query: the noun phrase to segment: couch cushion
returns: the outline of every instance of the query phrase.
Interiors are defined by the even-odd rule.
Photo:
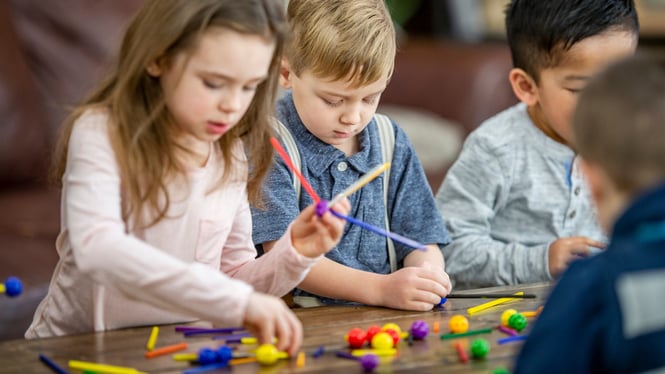
[[[48,159],[48,153],[44,122],[45,118],[40,109],[42,104],[39,98],[38,91],[24,56],[22,52],[23,48],[14,29],[8,2],[0,1],[0,72],[0,184],[14,183],[29,180],[43,174],[44,168]]]
[[[410,107],[383,104],[378,107],[377,112],[387,115],[398,124],[406,133],[413,145],[426,173],[430,185],[435,193],[445,173],[456,158],[461,148],[464,133],[462,125],[454,121],[443,118],[429,111]]]

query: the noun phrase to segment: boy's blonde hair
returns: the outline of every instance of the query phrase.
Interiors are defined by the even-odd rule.
[[[583,91],[578,102],[574,118],[575,137],[582,157],[599,165],[620,190],[634,196],[665,181],[665,61],[656,61],[643,56],[625,59],[612,65],[592,79]]]
[[[392,74],[396,50],[396,35],[392,20],[383,0],[290,0],[287,11],[290,34],[285,50],[285,55],[292,71],[297,77],[306,70],[318,78],[327,78],[334,81],[342,79],[347,80],[355,87],[364,86]]]
[[[215,143],[224,158],[224,168],[217,187],[221,187],[230,180],[237,169],[234,164],[243,160],[233,159],[232,150],[238,141],[242,140],[248,155],[249,175],[247,190],[250,201],[259,202],[261,184],[272,162],[273,153],[269,141],[271,132],[268,118],[273,109],[282,50],[287,31],[283,4],[274,0],[149,0],[131,21],[124,35],[118,59],[106,77],[91,94],[65,121],[56,151],[52,177],[60,184],[67,162],[67,150],[72,128],[81,114],[91,108],[102,108],[110,114],[109,134],[119,168],[124,199],[123,219],[133,218],[133,223],[140,226],[151,226],[165,217],[170,203],[166,181],[185,172],[176,155],[180,149],[174,138],[173,122],[166,106],[159,79],[149,75],[145,69],[153,62],[162,62],[169,64],[178,53],[192,51],[204,33],[211,28],[222,28],[248,35],[259,35],[275,42],[276,48],[271,61],[268,78],[258,86],[254,97],[246,112],[237,124]],[[146,222],[139,222],[140,217],[152,217]]]

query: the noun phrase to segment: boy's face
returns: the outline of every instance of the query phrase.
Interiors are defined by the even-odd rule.
[[[539,84],[534,88],[535,94],[535,105],[529,106],[529,114],[536,125],[549,136],[555,140],[575,148],[574,140],[572,134],[572,115],[580,92],[584,87],[591,76],[607,65],[623,57],[634,54],[637,43],[636,37],[633,33],[613,31],[597,35],[584,39],[572,46],[565,54],[562,61],[558,66],[541,70]]]
[[[358,151],[357,135],[365,128],[375,113],[381,95],[385,89],[388,81],[388,77],[358,88],[353,88],[349,81],[345,80],[332,81],[316,77],[306,70],[299,76],[290,71],[286,63],[282,69],[281,81],[284,87],[291,88],[295,106],[299,116],[306,128],[321,141],[334,146],[349,156]]]

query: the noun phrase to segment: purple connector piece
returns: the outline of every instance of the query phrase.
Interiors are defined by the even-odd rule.
[[[316,213],[318,217],[322,217],[328,210],[328,201],[324,200],[320,200],[316,205],[315,210],[316,208]]]

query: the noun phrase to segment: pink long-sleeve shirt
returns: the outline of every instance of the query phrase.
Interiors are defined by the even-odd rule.
[[[167,218],[146,229],[134,229],[123,220],[121,212],[122,200],[119,171],[108,134],[108,116],[102,111],[87,111],[75,124],[69,143],[68,161],[63,180],[61,207],[61,230],[56,242],[59,259],[47,295],[36,310],[33,322],[25,334],[26,338],[46,337],[135,326],[172,323],[203,319],[220,325],[239,326],[242,322],[249,296],[254,290],[275,295],[283,295],[298,284],[317,260],[300,255],[292,247],[289,229],[271,251],[257,259],[251,235],[251,218],[246,193],[246,161],[239,162],[243,177],[224,185],[222,189],[211,190],[223,166],[220,152],[212,150],[206,166],[188,173],[189,183],[169,183],[170,205]],[[233,152],[238,160],[246,160],[239,141]]]

